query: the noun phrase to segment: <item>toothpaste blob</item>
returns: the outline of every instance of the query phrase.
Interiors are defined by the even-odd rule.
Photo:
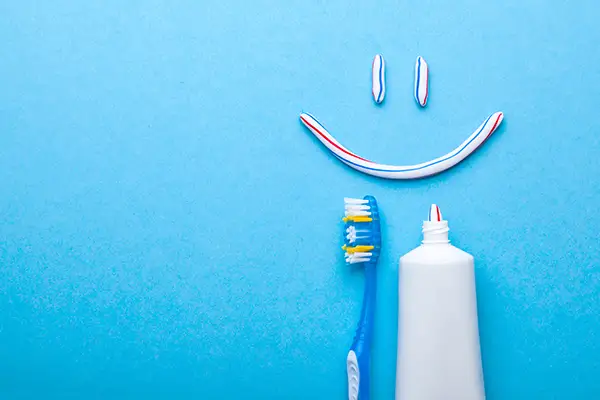
[[[442,215],[440,209],[436,204],[432,204],[430,208],[429,218],[428,220],[430,221],[439,222],[443,221]]]
[[[372,92],[375,102],[379,104],[384,100],[385,94],[385,62],[381,54],[377,54],[374,58],[372,65]]]
[[[419,56],[416,60],[415,67],[415,76],[414,95],[417,102],[422,108],[426,105],[428,97],[429,75],[428,69],[428,65],[423,57]]]
[[[496,112],[488,117],[465,141],[452,151],[440,157],[420,164],[403,166],[380,164],[364,158],[350,151],[340,143],[311,115],[304,113],[300,115],[301,121],[317,138],[326,147],[342,162],[352,168],[369,175],[390,179],[418,179],[442,172],[458,164],[472,153],[487,140],[500,125],[503,119],[503,112]]]

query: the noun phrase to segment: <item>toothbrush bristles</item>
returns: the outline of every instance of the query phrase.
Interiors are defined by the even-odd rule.
[[[345,259],[348,264],[366,263],[372,261],[375,254],[367,250],[374,249],[371,242],[372,236],[371,229],[374,215],[376,215],[377,209],[373,209],[369,199],[344,198],[345,212],[345,218],[343,219],[347,224],[344,249],[346,250]],[[357,229],[358,225],[362,229]]]

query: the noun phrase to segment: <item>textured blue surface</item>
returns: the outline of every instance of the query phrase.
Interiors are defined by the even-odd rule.
[[[430,202],[438,202],[451,224],[453,242],[476,256],[480,325],[488,400],[553,399],[583,400],[600,398],[600,276],[598,268],[600,125],[596,117],[600,94],[600,8],[591,0],[549,3],[541,0],[378,2],[349,6],[347,1],[50,1],[11,0],[0,3],[0,398],[63,398],[342,399],[345,395],[345,358],[359,314],[363,272],[345,267],[340,249],[342,196],[376,195],[383,214],[385,244],[379,266],[379,293],[373,359],[373,398],[393,399],[395,370],[398,257],[416,245]],[[297,119],[301,111],[313,112],[346,146],[372,159],[393,163],[412,163],[440,155],[461,142],[488,114],[505,111],[504,125],[472,158],[446,174],[416,182],[386,182],[351,171],[325,151]],[[431,89],[427,109],[420,109],[412,97],[415,56],[423,55],[430,65]],[[386,103],[376,107],[370,94],[372,57],[383,53],[387,63]]]

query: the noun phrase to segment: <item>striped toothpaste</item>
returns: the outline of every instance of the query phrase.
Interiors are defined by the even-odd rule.
[[[375,102],[379,104],[384,100],[385,94],[385,62],[381,54],[377,54],[374,58],[372,66],[372,92]]]
[[[414,95],[416,100],[421,107],[425,107],[428,98],[429,76],[428,64],[426,62],[423,57],[419,56],[416,60],[415,67],[415,76]]]

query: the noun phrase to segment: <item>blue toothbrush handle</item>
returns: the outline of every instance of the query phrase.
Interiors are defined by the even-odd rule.
[[[374,324],[374,318],[376,298],[376,271],[374,263],[367,263],[365,266],[365,283],[363,301],[360,319],[356,331],[353,343],[348,354],[347,361],[348,387],[348,392],[349,400],[370,400],[370,358],[371,346]]]

